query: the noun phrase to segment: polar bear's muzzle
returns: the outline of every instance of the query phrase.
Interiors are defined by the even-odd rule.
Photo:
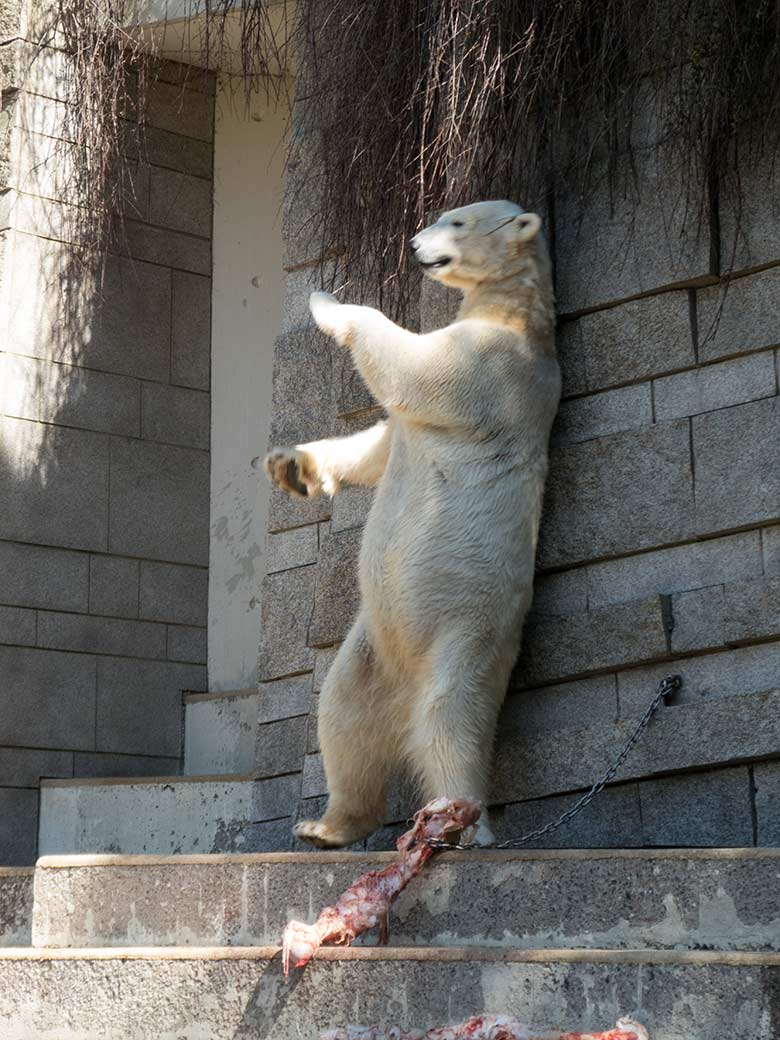
[[[425,261],[417,257],[417,260],[420,266],[426,269],[440,269],[452,262],[452,257],[444,257],[431,261]]]

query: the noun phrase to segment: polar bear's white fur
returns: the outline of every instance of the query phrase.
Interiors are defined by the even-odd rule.
[[[272,480],[293,494],[333,495],[348,484],[377,485],[363,538],[359,563],[360,611],[329,672],[320,697],[319,734],[330,797],[322,820],[299,822],[295,834],[320,847],[347,845],[371,833],[383,821],[386,781],[400,764],[414,771],[424,801],[437,796],[487,798],[495,726],[531,600],[535,552],[547,466],[547,444],[561,389],[554,343],[554,312],[549,260],[537,216],[509,202],[483,202],[450,211],[412,240],[412,249],[428,275],[464,293],[458,316],[450,326],[421,336],[400,328],[375,309],[342,304],[326,293],[313,293],[309,306],[318,326],[351,352],[356,367],[389,418],[357,435],[273,450],[265,461]],[[478,841],[492,841],[487,818],[482,820]]]

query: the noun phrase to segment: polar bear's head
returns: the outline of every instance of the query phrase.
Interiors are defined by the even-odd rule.
[[[484,201],[446,212],[433,224],[419,232],[410,243],[415,258],[428,276],[449,286],[465,289],[477,284],[506,278],[523,269],[539,235],[541,220],[537,214],[523,211],[521,207],[509,201]]]

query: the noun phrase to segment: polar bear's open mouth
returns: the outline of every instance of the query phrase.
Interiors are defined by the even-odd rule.
[[[428,262],[419,260],[420,265],[424,268],[440,268],[445,266],[451,262],[452,258],[450,257],[444,257],[437,260]]]

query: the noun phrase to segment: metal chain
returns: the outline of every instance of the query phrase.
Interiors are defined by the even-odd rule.
[[[659,682],[656,694],[634,731],[613,763],[600,779],[595,782],[588,792],[581,797],[557,818],[544,826],[523,836],[487,846],[472,843],[462,844],[453,844],[430,838],[428,844],[438,849],[447,849],[466,850],[489,847],[499,849],[519,848],[553,831],[568,822],[589,805],[592,801],[616,775],[660,705],[682,685],[682,679],[680,675],[673,674],[665,677]]]

